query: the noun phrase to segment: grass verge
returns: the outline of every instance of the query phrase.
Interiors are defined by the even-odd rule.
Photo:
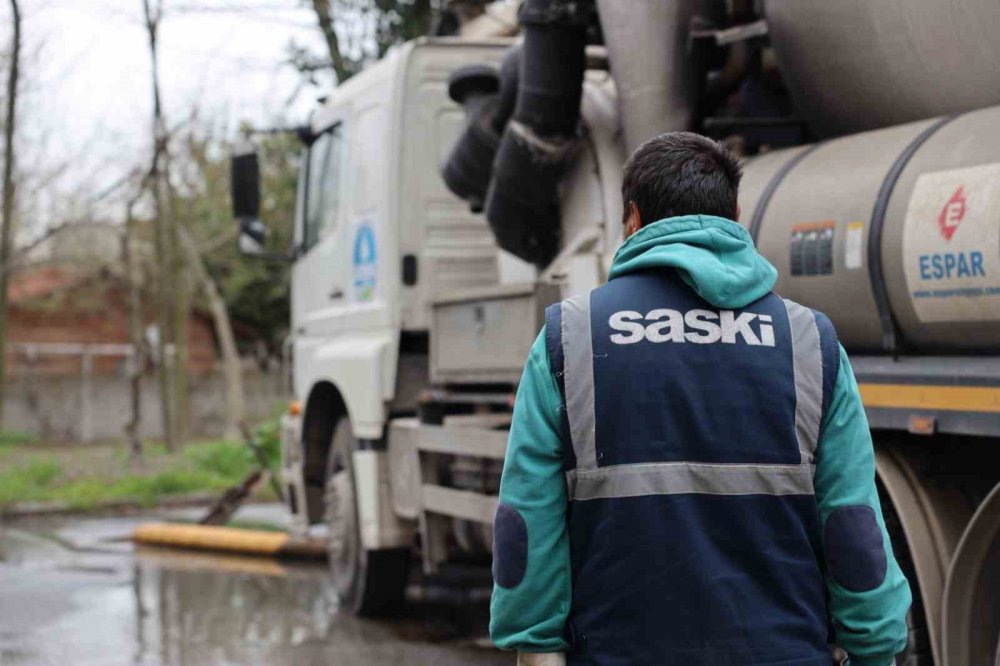
[[[218,492],[241,482],[256,465],[246,445],[241,442],[223,440],[191,443],[175,452],[167,452],[162,445],[147,446],[140,460],[130,461],[123,444],[91,445],[0,444],[0,510],[25,502],[53,502],[79,509],[88,509],[115,502],[131,502],[150,507],[166,497],[203,492]],[[266,487],[259,491],[267,498],[270,492]]]

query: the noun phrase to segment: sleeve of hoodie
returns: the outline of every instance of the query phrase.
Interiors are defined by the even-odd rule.
[[[836,643],[850,655],[852,666],[888,666],[905,647],[908,633],[906,617],[911,601],[909,586],[895,559],[885,525],[875,484],[875,464],[872,440],[857,384],[846,354],[841,346],[839,370],[832,399],[823,424],[823,433],[816,453],[815,490],[820,511],[829,605]]]
[[[571,574],[566,520],[567,500],[562,451],[562,397],[549,365],[544,328],[531,349],[517,393],[500,488],[500,502],[494,526],[494,588],[491,603],[490,636],[499,648],[535,653],[562,652],[568,648],[563,634],[571,599]]]

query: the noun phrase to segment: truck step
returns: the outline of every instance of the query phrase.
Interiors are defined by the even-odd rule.
[[[447,424],[441,425],[421,424],[417,418],[394,419],[390,426],[390,437],[408,439],[412,437],[417,449],[422,452],[468,456],[502,460],[505,456],[508,434],[506,430],[497,430],[471,425],[468,420],[460,425]]]
[[[496,496],[488,495],[430,484],[423,484],[422,489],[422,497],[424,511],[481,523],[492,524],[499,500]]]

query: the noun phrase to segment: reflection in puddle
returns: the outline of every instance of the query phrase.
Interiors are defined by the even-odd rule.
[[[133,580],[136,603],[136,663],[175,666],[195,664],[276,664],[309,663],[308,654],[334,658],[337,664],[418,663],[436,664],[510,663],[497,652],[476,647],[477,636],[484,634],[489,610],[484,603],[421,603],[412,605],[405,615],[390,622],[369,622],[337,611],[336,595],[324,565],[285,566],[269,560],[170,552],[144,549],[137,554]]]
[[[199,555],[193,558],[144,552],[138,556],[133,578],[137,616],[137,662],[144,663],[154,654],[156,662],[166,666],[186,664],[199,660],[215,663],[245,663],[263,658],[269,664],[277,661],[267,658],[273,650],[327,639],[336,610],[336,598],[323,567],[299,567],[288,569],[270,561]]]

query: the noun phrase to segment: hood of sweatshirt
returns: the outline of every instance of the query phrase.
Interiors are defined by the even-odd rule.
[[[744,307],[762,297],[772,290],[777,278],[777,272],[773,265],[757,252],[748,231],[737,223],[721,217],[701,215],[689,215],[667,218],[647,225],[628,238],[616,252],[609,274],[609,280],[629,273],[659,268],[672,268],[701,297],[716,307],[731,309]]]

